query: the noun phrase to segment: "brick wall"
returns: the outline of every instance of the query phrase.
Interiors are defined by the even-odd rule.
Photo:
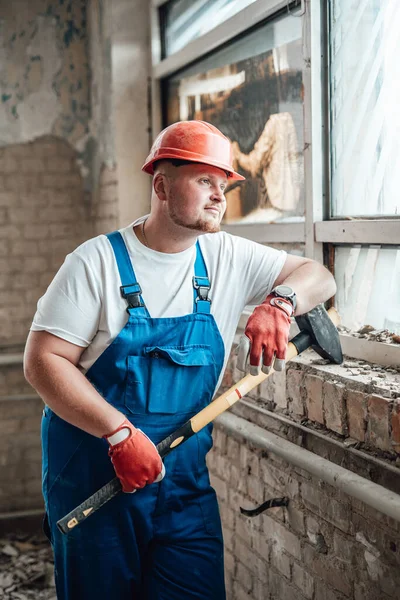
[[[223,523],[226,558],[226,578],[229,600],[380,600],[399,598],[400,580],[400,524],[353,498],[273,455],[261,450],[217,425],[214,434],[214,447],[209,456],[211,480],[217,492]],[[395,470],[399,460],[399,376],[395,368],[385,370],[357,361],[350,368],[326,365],[312,352],[307,352],[289,365],[286,374],[275,374],[232,408],[236,414],[364,477],[400,493],[400,470]],[[270,498],[289,496],[289,508],[274,508],[256,517],[244,517],[239,507],[252,508]],[[240,378],[233,355],[223,381],[226,388]]]
[[[10,356],[0,355],[0,504],[0,513],[12,513],[20,511],[40,509],[44,506],[41,491],[41,464],[40,425],[43,406],[42,400],[35,394],[30,386],[24,379],[22,371],[22,356],[15,355],[15,359],[10,361]]]
[[[211,479],[218,495],[224,530],[226,577],[229,600],[385,600],[397,598],[400,587],[400,524],[272,454],[265,451],[216,425],[214,432],[214,447],[209,456]],[[389,372],[382,383],[367,383],[368,375],[359,376],[366,381],[354,381],[345,368],[322,365],[312,353],[288,365],[286,382],[283,374],[276,374],[231,409],[236,414],[310,451],[400,494],[400,476],[396,470],[398,446],[389,443],[397,440],[399,411],[398,400],[392,387],[397,375]],[[0,513],[39,508],[43,506],[40,488],[40,425],[42,401],[33,394],[22,378],[21,363],[0,367],[0,383],[2,390],[0,401]],[[269,498],[289,496],[289,508],[274,508],[254,518],[242,516],[239,507],[254,508]],[[223,381],[226,387],[239,377],[233,359]],[[343,434],[327,428],[327,422],[335,427],[340,422]],[[340,416],[330,421],[332,415]]]
[[[66,142],[56,137],[46,136],[30,143],[6,146],[0,150],[0,345],[17,344],[25,341],[38,299],[44,292],[67,254],[86,239],[116,227],[117,196],[115,171],[103,168],[96,196],[85,192],[75,150]]]
[[[229,600],[278,600],[381,600],[398,598],[400,586],[400,553],[399,542],[400,524],[384,516],[356,500],[272,455],[268,456],[245,443],[239,437],[234,439],[217,426],[215,433],[215,445],[209,458],[212,483],[217,490],[224,531],[226,578]],[[268,498],[290,496],[289,508],[274,508],[256,517],[241,516],[239,507],[252,508]]]

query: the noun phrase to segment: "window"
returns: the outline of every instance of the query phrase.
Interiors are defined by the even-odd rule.
[[[184,47],[191,41],[203,35],[244,8],[256,0],[173,0],[161,6],[160,17],[164,31],[163,49],[162,56],[166,57],[180,50]]]
[[[285,14],[231,43],[223,49],[165,79],[163,100],[165,113],[165,125],[179,120],[198,119],[213,123],[233,142],[235,166],[247,179],[243,182],[235,182],[227,192],[227,204],[226,221],[247,223],[260,222],[294,221],[293,217],[302,217],[304,213],[303,174],[303,104],[301,42],[301,20]]]
[[[395,247],[376,245],[364,246],[339,246],[335,248],[335,274],[338,287],[337,306],[344,326],[356,331],[361,330],[361,335],[366,336],[375,331],[375,337],[381,336],[386,341],[391,341],[390,334],[400,334],[400,247]],[[382,330],[388,330],[388,334],[382,334]]]
[[[335,274],[339,289],[335,300],[348,335],[342,334],[345,352],[371,361],[372,339],[389,341],[391,345],[381,343],[383,363],[400,362],[399,328],[400,323],[400,118],[396,103],[399,95],[400,67],[399,55],[400,3],[396,0],[316,0],[311,2],[282,0],[222,1],[152,0],[153,77],[152,82],[154,136],[164,125],[182,119],[205,119],[217,125],[234,143],[236,166],[246,177],[246,182],[228,190],[229,208],[224,226],[226,231],[269,245],[285,244],[285,249],[322,261],[324,257]],[[374,345],[373,360],[380,360],[376,349]],[[388,329],[388,335],[378,335]]]
[[[400,156],[400,114],[398,108],[400,85],[399,44],[398,33],[400,26],[400,7],[397,0],[369,0],[363,3],[356,0],[333,0],[329,3],[330,78],[331,156],[331,216],[336,217],[361,216],[365,217],[384,216],[400,216],[399,178]]]
[[[328,5],[330,154],[330,199],[329,216],[331,220],[319,228],[319,239],[324,242],[339,242],[331,247],[334,258],[333,264],[338,288],[336,303],[344,325],[354,336],[393,343],[400,331],[400,221],[400,199],[398,190],[400,186],[400,121],[396,105],[399,90],[398,39],[397,31],[400,25],[400,6],[396,0],[332,0]],[[351,219],[350,227],[337,219]],[[352,245],[341,245],[351,241]]]

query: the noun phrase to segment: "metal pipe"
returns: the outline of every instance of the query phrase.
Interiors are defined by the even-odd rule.
[[[382,469],[387,470],[400,477],[400,469],[393,465],[365,452],[359,450],[350,446],[347,446],[342,442],[323,433],[294,421],[276,412],[271,411],[257,405],[255,405],[245,399],[241,399],[240,404],[245,406],[257,413],[258,412],[291,427],[295,428],[320,439],[329,444],[334,445],[344,451],[376,465]]]
[[[284,459],[289,463],[301,468],[336,488],[372,507],[378,511],[400,522],[400,496],[382,486],[368,480],[286,440],[251,423],[242,418],[230,413],[224,413],[214,421],[230,433],[239,435],[248,441]]]

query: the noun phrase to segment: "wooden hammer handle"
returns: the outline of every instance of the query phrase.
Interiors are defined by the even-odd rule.
[[[274,373],[272,368],[268,374],[262,373],[256,376],[247,375],[185,423],[156,446],[161,457],[163,458],[176,447],[180,445],[211,422],[218,416],[227,410],[235,403]],[[57,526],[62,533],[67,533],[96,511],[107,502],[122,491],[122,487],[118,478],[114,478],[81,504],[57,522]],[[286,354],[286,362],[292,359],[299,354],[295,345],[289,341]],[[340,321],[337,311],[332,307],[328,313],[336,327]]]

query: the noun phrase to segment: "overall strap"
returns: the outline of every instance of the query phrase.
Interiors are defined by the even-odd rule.
[[[200,248],[199,242],[197,240],[196,247],[196,258],[194,268],[195,276],[194,274],[193,281],[194,307],[193,312],[202,313],[210,313],[211,300],[207,297],[211,286],[208,277],[206,265]]]
[[[142,291],[136,278],[130,257],[124,241],[119,231],[115,231],[106,235],[113,249],[119,272],[121,281],[120,291],[122,296],[128,302],[127,313],[144,316],[149,316],[141,295]]]

